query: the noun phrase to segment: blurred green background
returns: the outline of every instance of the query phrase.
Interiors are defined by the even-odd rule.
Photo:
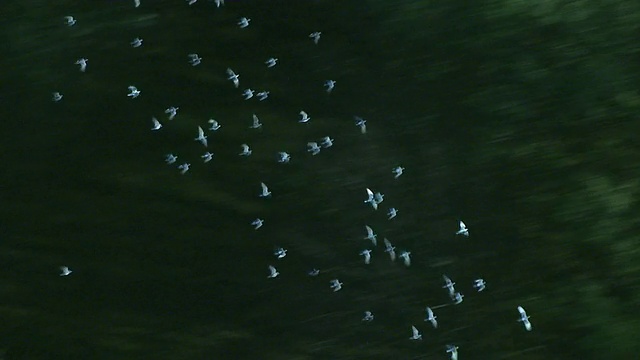
[[[0,264],[0,359],[446,359],[445,344],[459,345],[460,359],[636,359],[640,350],[640,244],[638,232],[640,68],[640,2],[621,0],[581,1],[456,0],[342,1],[231,1],[218,10],[212,1],[201,0],[191,7],[184,1],[144,0],[137,10],[131,1],[2,1],[0,93],[3,146]],[[411,268],[390,262],[379,244],[368,267],[357,253],[370,245],[363,239],[365,223],[413,257]],[[448,274],[465,297],[463,304],[436,309],[440,326],[436,331],[423,321],[424,307],[450,304],[441,275]],[[223,128],[208,137],[214,160],[204,165],[199,157],[205,151],[193,138],[210,117],[218,120]],[[305,152],[306,144],[329,134],[336,144],[315,157]],[[362,203],[367,186],[387,195],[377,213]],[[193,166],[183,177],[163,160],[170,151]],[[244,101],[239,93],[246,87],[272,92],[268,101]],[[534,330],[527,333],[518,321],[517,305],[528,310]],[[234,89],[224,73],[229,66],[241,75],[241,89]],[[470,227],[470,238],[454,237],[459,218]],[[366,118],[369,132],[362,136],[353,121],[354,114]],[[479,276],[488,282],[486,291],[477,294],[470,285]],[[271,187],[273,199],[258,199],[261,180]],[[421,343],[408,340],[412,324],[424,333]],[[332,293],[327,282],[336,277],[345,284],[341,292]],[[276,163],[278,150],[293,154],[288,166]],[[255,112],[265,125],[259,132],[248,128]],[[278,260],[271,254],[277,245],[289,249],[288,257]],[[242,142],[254,149],[250,158],[237,157]],[[201,66],[189,66],[188,53],[198,53],[203,59]],[[152,115],[164,122],[162,131],[150,132]],[[167,121],[164,108],[181,107],[175,120]],[[137,100],[126,97],[129,84],[143,91]],[[389,222],[384,214],[390,205],[399,209],[398,217]],[[249,223],[258,216],[266,220],[263,228],[255,232]],[[239,29],[235,22],[243,16],[253,19],[248,29]],[[80,73],[74,61],[89,58],[87,73]],[[401,164],[406,174],[394,181],[390,170]],[[266,279],[270,263],[282,273],[277,279]],[[301,109],[313,118],[309,124],[296,123]],[[365,309],[377,316],[371,324],[360,322]],[[329,96],[322,85],[329,78],[338,82]],[[74,270],[70,277],[57,276],[61,264]],[[316,30],[323,34],[317,47],[307,36]],[[279,65],[267,70],[264,60],[279,57]],[[128,43],[140,36],[144,45],[134,50]],[[60,103],[50,101],[54,90],[65,95]],[[72,28],[63,23],[68,14],[78,19]],[[322,273],[313,279],[305,274],[317,266]]]

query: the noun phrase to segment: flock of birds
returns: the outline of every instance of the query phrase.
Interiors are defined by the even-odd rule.
[[[407,268],[411,266],[411,251],[404,250],[396,254],[396,249],[388,239],[384,238],[385,251],[392,262],[399,258]],[[363,250],[359,253],[365,265],[371,264],[371,254],[377,246],[377,235],[370,226],[365,225],[366,234],[362,239],[370,241],[372,246]],[[209,146],[207,132],[218,132],[222,126],[214,119],[209,119],[207,131],[201,126],[197,126],[197,134],[194,140],[200,143],[205,149]],[[455,289],[456,284],[447,275],[443,275],[443,287],[447,291],[453,306],[463,303],[464,295]],[[323,150],[333,146],[334,139],[329,136],[325,136],[317,142],[307,142],[307,151],[313,156],[317,155]],[[363,202],[376,211],[384,200],[384,194],[366,188],[366,198]],[[256,96],[259,101],[268,100],[269,91],[258,91],[248,88],[242,91],[241,95],[246,101]],[[425,307],[425,322],[429,322],[434,329],[438,328],[437,317],[433,310],[450,304]],[[528,315],[522,306],[518,306],[519,320],[527,331],[533,330]],[[230,68],[226,68],[227,79],[236,89],[240,87],[240,75]],[[367,133],[366,120],[355,115],[355,125],[363,135]],[[187,54],[188,62],[193,67],[201,65],[202,59],[197,53]],[[469,237],[469,230],[463,221],[458,221],[458,229],[454,235]],[[458,359],[458,346],[449,343],[445,349],[452,360]],[[329,280],[329,288],[334,292],[342,290],[344,285],[338,278]],[[169,122],[177,117],[179,107],[170,106],[164,112]],[[290,163],[291,155],[285,151],[277,152],[277,163]],[[472,287],[478,292],[484,291],[486,287],[485,280],[480,278],[473,281]],[[141,91],[134,85],[129,85],[127,97],[135,99],[141,95]],[[267,185],[263,181],[258,196],[262,198],[270,198],[272,194]],[[250,27],[251,19],[242,16],[236,23],[241,30]],[[80,72],[86,72],[89,60],[85,58],[75,60]],[[184,175],[192,168],[188,161],[176,165],[178,171]],[[338,83],[334,80],[325,80],[324,85],[326,93],[330,94]],[[250,156],[252,151],[248,144],[241,144],[238,156]],[[397,166],[390,169],[395,180],[403,175],[405,167]],[[277,260],[287,257],[287,250],[279,246],[273,253]],[[422,340],[422,335],[416,326],[412,325],[410,340]],[[165,163],[169,165],[177,164],[178,155],[171,153],[165,155]],[[253,114],[250,129],[260,129],[263,125],[257,115]],[[268,265],[268,279],[277,278],[280,274],[274,265]],[[312,120],[309,114],[302,110],[299,113],[298,123],[306,123]],[[164,126],[156,117],[152,117],[152,131],[160,131]],[[278,58],[272,57],[263,62],[268,69],[278,65]],[[311,41],[317,45],[321,38],[322,33],[316,31],[309,34]],[[264,224],[264,219],[257,218],[249,224],[258,231]],[[391,206],[387,212],[387,219],[392,220],[397,216],[399,211]],[[205,164],[213,159],[214,153],[207,151],[200,156]],[[364,312],[363,322],[372,322],[376,316],[368,310]],[[67,15],[64,19],[67,26],[71,27],[77,25],[77,19]],[[69,276],[73,272],[68,266],[60,266],[60,276]],[[143,39],[135,38],[130,43],[131,47],[136,48],[143,46]],[[52,96],[53,102],[60,102],[64,96],[59,92],[53,92]],[[315,268],[308,271],[308,275],[314,277],[319,275],[321,271]],[[224,0],[214,0],[217,7],[225,6]],[[187,0],[188,5],[194,5],[198,0]],[[135,8],[140,6],[140,0],[134,0]]]

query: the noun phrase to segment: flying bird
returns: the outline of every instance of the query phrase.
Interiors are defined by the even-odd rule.
[[[240,75],[235,73],[232,69],[228,68],[227,69],[226,71],[228,75],[228,80],[231,80],[236,88],[240,87],[239,86],[239,79]]]
[[[428,321],[431,322],[432,326],[435,328],[439,327],[438,326],[437,318],[430,307],[426,307],[426,317],[424,321]]]
[[[532,326],[529,320],[530,317],[529,317],[524,309],[520,306],[518,306],[517,309],[520,315],[520,319],[517,321],[523,322],[524,326],[527,331],[531,331],[532,330]]]
[[[469,235],[469,232],[465,224],[461,221],[459,221],[459,229],[456,233],[456,235],[462,235],[466,237],[470,236]]]
[[[372,245],[377,246],[377,235],[376,235],[371,227],[367,225],[365,225],[365,229],[367,233],[367,236],[363,238],[366,240],[369,240],[374,244]]]
[[[193,140],[201,142],[206,148],[208,146],[207,137],[205,134],[203,129],[201,128],[203,127],[198,126],[198,136]]]
[[[422,340],[422,336],[419,332],[417,328],[414,326],[412,326],[412,336],[409,338],[412,340]]]
[[[259,196],[262,197],[269,197],[271,194],[267,186],[264,182],[261,182],[261,192]]]
[[[73,271],[71,270],[66,266],[61,266],[60,269],[61,271],[60,276],[66,276],[70,275]]]
[[[269,273],[268,278],[274,278],[278,276],[279,274],[274,266],[270,265],[269,264],[268,270],[269,268],[270,274]]]
[[[396,257],[395,248],[390,242],[387,238],[384,238],[385,248],[385,252],[389,253],[389,254],[391,261],[395,261]]]
[[[155,131],[160,129],[162,128],[162,124],[154,117],[152,117],[153,127],[150,129]]]

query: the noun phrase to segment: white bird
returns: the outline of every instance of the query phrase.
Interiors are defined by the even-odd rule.
[[[474,282],[473,287],[479,292],[483,291],[484,290],[486,286],[486,282],[482,279],[475,279]]]
[[[65,16],[64,18],[68,26],[72,26],[76,24],[77,21],[76,20],[73,16]]]
[[[281,163],[289,163],[290,159],[290,154],[289,154],[286,152],[278,152],[279,156],[279,158],[278,162]]]
[[[278,276],[279,274],[274,266],[270,265],[269,264],[268,270],[269,268],[270,274],[269,273],[268,278],[274,278]]]
[[[153,127],[150,129],[155,131],[160,129],[162,128],[162,124],[154,117],[152,117]]]
[[[462,235],[466,237],[470,236],[467,228],[465,224],[461,221],[459,221],[459,229],[456,233],[456,235]]]
[[[361,133],[364,134],[365,134],[367,130],[366,127],[366,120],[363,119],[363,118],[356,116],[355,117],[355,125],[360,128]]]
[[[343,283],[342,283],[337,279],[333,279],[331,280],[330,281],[330,288],[333,289],[334,292],[341,290]]]
[[[55,102],[59,102],[61,99],[62,101],[63,95],[59,92],[53,92],[52,95],[52,100]]]
[[[184,175],[190,168],[190,164],[189,163],[185,163],[183,164],[178,166],[178,169],[182,171],[179,172]]]
[[[384,194],[380,193],[381,192],[376,192],[374,195],[374,201],[378,204],[382,203],[384,200]]]
[[[278,59],[276,58],[271,58],[266,61],[265,62],[268,68],[274,67],[277,63]]]
[[[243,144],[241,145],[242,151],[238,154],[241,156],[247,156],[251,155],[252,151],[247,144]]]
[[[387,238],[384,238],[385,248],[385,252],[389,253],[389,254],[391,261],[395,261],[396,257],[395,248],[390,242]]]
[[[325,88],[326,86],[326,91],[327,93],[331,93],[335,86],[336,82],[337,81],[331,80],[326,80],[324,84]]]
[[[255,230],[256,230],[263,226],[264,220],[259,218],[253,220],[251,224],[252,225],[253,225]]]
[[[445,282],[445,284],[443,287],[443,288],[447,288],[450,296],[454,296],[455,292],[455,288],[454,287],[455,283],[451,281],[452,280],[445,275],[443,275],[443,278]]]
[[[198,54],[194,53],[190,54],[188,54],[189,59],[189,63],[193,66],[196,66],[200,64],[202,59]]]
[[[88,59],[84,58],[80,58],[82,59],[79,59],[74,63],[80,66],[80,70],[81,72],[85,72],[86,70]]]
[[[178,158],[178,157],[173,154],[167,154],[165,158],[165,162],[168,164],[172,164],[176,162]]]
[[[363,321],[369,322],[373,320],[374,318],[374,316],[371,311],[365,311],[365,314],[362,320]]]
[[[463,296],[460,292],[457,292],[453,295],[452,299],[456,305],[461,303],[463,301],[464,295]]]
[[[438,327],[437,316],[435,316],[431,308],[430,307],[426,307],[426,315],[427,315],[424,321],[428,321],[431,322],[432,326],[435,328],[437,328]]]
[[[392,207],[393,208],[389,208],[388,213],[387,211],[388,220],[390,220],[396,217],[397,215],[398,210]]]
[[[261,182],[261,192],[259,196],[262,197],[269,197],[271,194],[267,186],[264,182]]]
[[[205,163],[206,163],[212,160],[214,154],[209,152],[205,152],[201,157]]]
[[[325,148],[328,148],[332,146],[333,144],[334,139],[333,139],[328,136],[326,136],[321,139],[321,146]]]
[[[131,85],[132,86],[128,86],[129,94],[127,94],[127,96],[132,98],[136,98],[140,95],[141,91],[139,91],[136,87]]]
[[[400,166],[398,166],[391,170],[394,175],[395,180],[396,179],[400,177],[402,175],[405,168]]]
[[[244,28],[248,27],[251,20],[251,19],[245,17],[241,17],[243,18],[240,18],[237,24],[238,24],[240,28]]]
[[[321,32],[314,32],[310,34],[309,37],[313,39],[314,43],[317,45],[319,41],[321,36]]]
[[[372,250],[368,249],[366,249],[362,251],[361,250],[360,255],[364,256],[364,263],[366,264],[370,264],[371,258],[371,254]]]
[[[276,259],[281,259],[285,257],[287,253],[287,250],[281,247],[275,250],[274,255],[278,258]]]
[[[532,330],[532,326],[529,320],[530,317],[528,316],[527,315],[526,311],[520,306],[518,306],[517,309],[520,315],[520,319],[517,321],[523,322],[524,326],[527,331],[531,331]]]
[[[143,43],[143,39],[139,38],[136,38],[130,42],[131,46],[135,48],[141,47]]]
[[[269,91],[262,91],[260,92],[259,92],[255,95],[257,96],[259,101],[263,101],[267,99],[270,93]]]
[[[201,128],[203,127],[198,126],[198,136],[193,140],[201,142],[206,148],[208,146],[207,137],[205,134],[203,129]]]
[[[317,155],[321,150],[317,143],[315,142],[309,142],[307,143],[308,149],[307,151],[312,153],[312,155]]]
[[[240,75],[235,73],[234,72],[231,68],[227,68],[226,73],[227,71],[228,76],[228,80],[231,80],[236,88],[240,87],[239,86],[239,79]]]
[[[307,273],[310,276],[314,277],[318,275],[319,275],[320,271],[320,270],[315,268],[311,270]]]
[[[377,235],[376,235],[371,227],[367,225],[365,225],[365,229],[367,233],[367,236],[363,238],[366,240],[369,240],[374,244],[372,245],[377,246]]]
[[[198,1],[196,0],[186,0],[190,6],[196,3]]]
[[[305,111],[300,111],[299,114],[301,117],[299,121],[297,122],[304,123],[305,123],[311,120],[311,119]]]
[[[411,264],[411,257],[410,259],[411,252],[404,251],[400,253],[398,257],[403,259],[405,266],[409,267]]]
[[[246,101],[247,100],[253,97],[255,92],[255,90],[251,89],[245,89],[242,94],[242,95]]]
[[[458,358],[458,350],[457,352],[458,347],[453,345],[446,345],[446,352],[449,353],[450,353],[450,360],[457,360]]]
[[[215,3],[218,8],[221,6],[224,6],[224,0],[214,0]]]
[[[378,206],[378,204],[375,200],[374,198],[374,194],[368,187],[366,190],[368,198],[364,202],[364,203],[368,203],[372,206],[374,210],[377,210]]]
[[[177,114],[177,111],[180,109],[177,107],[172,107],[174,106],[167,108],[165,111],[165,113],[169,115],[169,120],[173,120]]]
[[[208,122],[209,124],[210,122],[211,126],[209,129],[211,131],[216,131],[220,129],[221,127],[221,125],[214,119],[209,119]]]
[[[140,6],[141,3],[140,0],[134,0],[134,5],[136,8]]]
[[[71,270],[66,266],[61,266],[60,269],[61,271],[60,276],[66,276],[70,275],[73,271]]]
[[[248,128],[256,129],[260,128],[262,125],[259,119],[256,114],[253,114],[252,118],[253,120],[252,125]]]
[[[422,339],[422,335],[419,333],[418,329],[414,326],[412,326],[412,336],[409,338],[412,340],[420,340]]]

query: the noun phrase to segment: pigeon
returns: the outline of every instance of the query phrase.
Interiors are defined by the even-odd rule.
[[[409,267],[411,264],[411,257],[410,259],[411,252],[404,251],[400,253],[398,257],[403,259],[405,266]]]
[[[252,151],[247,144],[243,144],[241,145],[242,149],[241,153],[238,154],[241,156],[247,156],[251,155]]]
[[[334,88],[335,87],[336,81],[332,80],[326,80],[324,84],[327,93],[331,93]]]
[[[290,159],[290,154],[289,154],[286,152],[278,152],[279,157],[278,162],[281,163],[289,163]]]
[[[259,92],[255,95],[257,96],[259,101],[263,101],[267,99],[270,93],[269,91],[262,91],[260,92]]]
[[[52,100],[55,102],[59,102],[61,99],[62,101],[63,95],[59,92],[53,92],[52,95]]]
[[[275,250],[274,255],[278,258],[276,259],[281,259],[285,257],[287,253],[287,250],[281,247]]]
[[[387,238],[384,238],[385,248],[385,252],[389,253],[389,254],[391,261],[395,261],[396,257],[395,248],[390,242]]]
[[[266,61],[265,62],[265,63],[269,69],[270,68],[276,66],[278,59],[276,58],[271,58]]]
[[[447,345],[446,348],[446,352],[449,353],[450,353],[450,360],[458,360],[458,350],[457,352],[458,347],[453,345]]]
[[[73,16],[65,16],[64,18],[66,23],[68,26],[72,26],[76,24],[77,21],[76,20]]]
[[[253,221],[252,221],[251,225],[253,225],[255,230],[256,230],[263,226],[264,220],[259,218],[258,218]]]
[[[371,258],[371,251],[373,250],[367,249],[364,250],[359,253],[364,256],[364,263],[366,264],[370,264]]]
[[[463,300],[464,294],[463,296],[460,292],[456,292],[453,296],[452,299],[456,305],[461,303]]]
[[[317,45],[319,41],[321,36],[321,32],[314,32],[309,35],[309,36],[314,42]]]
[[[139,38],[136,38],[130,42],[130,45],[135,48],[141,47],[143,43],[143,39]]]
[[[356,116],[355,117],[355,125],[360,128],[361,133],[364,134],[367,132],[366,125],[366,120],[363,119],[363,118]]]
[[[486,284],[484,280],[482,279],[475,279],[474,282],[473,287],[479,292],[483,291],[485,288]]]
[[[132,98],[136,98],[140,95],[141,91],[138,90],[135,86],[131,85],[132,86],[128,86],[129,94],[127,94],[127,96]]]
[[[228,67],[226,71],[228,75],[228,80],[231,80],[236,88],[240,87],[239,86],[239,74],[233,73],[235,72],[231,69],[229,68]]]
[[[74,63],[80,66],[79,68],[81,72],[85,72],[86,70],[88,59],[84,58],[80,58],[82,59],[79,59]]]
[[[300,111],[299,113],[301,117],[302,118],[298,121],[301,123],[305,123],[311,120],[311,119],[305,111]]]
[[[224,6],[224,0],[214,0],[214,1],[216,5],[216,7]]]
[[[251,20],[251,19],[245,17],[241,17],[243,18],[240,18],[237,24],[238,24],[240,28],[244,28],[248,27]]]
[[[459,229],[456,233],[456,235],[462,235],[466,237],[470,236],[467,228],[465,224],[461,221],[459,221]]]
[[[412,336],[409,338],[412,340],[422,340],[422,336],[419,332],[417,328],[414,326],[412,326]]]
[[[201,128],[203,127],[198,126],[198,136],[193,140],[201,142],[206,148],[208,146],[207,137],[205,134],[203,129]]]
[[[61,271],[60,276],[66,276],[70,275],[73,271],[71,270],[66,266],[61,266],[60,269]]]
[[[313,268],[315,269],[310,270],[307,274],[310,276],[314,277],[318,275],[319,275],[320,271],[321,270],[317,269]]]
[[[397,215],[398,210],[392,207],[393,208],[389,208],[388,213],[387,211],[388,220],[390,220],[396,217]]]
[[[198,54],[194,53],[190,54],[188,54],[189,59],[189,63],[193,66],[196,66],[200,64],[202,59]]]
[[[177,111],[180,109],[177,107],[172,107],[174,106],[167,108],[165,111],[165,113],[169,115],[169,117],[168,115],[169,120],[173,120],[177,114]]]
[[[371,311],[365,311],[364,316],[362,320],[362,321],[369,322],[373,320],[374,318],[374,316]]]
[[[443,288],[447,288],[450,296],[454,296],[455,292],[455,288],[454,287],[455,283],[451,281],[452,280],[445,275],[443,275],[443,278],[445,282],[445,284],[443,287]]]
[[[183,164],[178,166],[178,170],[179,169],[181,174],[183,175],[190,169],[190,165],[189,163],[185,163]]]
[[[432,326],[435,328],[439,327],[438,326],[437,318],[430,307],[426,307],[426,315],[427,315],[424,321],[428,321],[431,322]]]
[[[252,125],[248,128],[257,129],[262,127],[262,125],[259,119],[256,114],[253,114],[253,120]]]
[[[196,3],[198,1],[196,0],[186,0],[190,6]]]
[[[206,163],[212,160],[214,154],[209,152],[204,153],[201,157],[205,163]]]
[[[384,194],[380,193],[381,192],[376,192],[374,195],[374,201],[378,204],[382,203],[384,200]]]
[[[260,195],[258,196],[263,197],[269,197],[271,194],[267,186],[264,182],[261,182],[261,186],[262,190]]]
[[[328,148],[332,146],[333,146],[333,141],[335,140],[329,137],[330,136],[326,136],[321,139],[321,146],[324,148]]]
[[[140,0],[134,0],[134,5],[137,9],[139,7],[141,3]]]
[[[162,128],[162,124],[154,117],[152,117],[153,127],[150,129],[156,131]]]
[[[375,200],[374,198],[374,194],[368,187],[366,190],[368,196],[367,200],[364,201],[364,203],[368,203],[372,206],[374,210],[377,210],[378,206],[378,204]]]
[[[255,90],[251,89],[245,89],[242,94],[244,98],[244,100],[247,100],[253,97],[255,92]]]
[[[366,240],[369,240],[374,244],[372,245],[377,246],[377,235],[376,235],[371,227],[367,225],[365,225],[365,229],[367,233],[367,236],[363,238]]]
[[[278,276],[279,274],[274,266],[270,265],[269,264],[268,270],[269,268],[270,274],[269,273],[268,278],[274,278]]]
[[[208,122],[209,124],[210,122],[211,126],[209,129],[211,131],[216,131],[220,129],[221,127],[221,125],[214,119],[209,119]]]
[[[392,173],[394,174],[394,178],[396,179],[400,177],[403,174],[404,168],[400,166],[398,166],[392,169]]]
[[[176,162],[178,158],[178,157],[173,154],[167,154],[165,158],[165,162],[168,164],[172,164]]]
[[[521,319],[517,320],[523,322],[524,326],[527,331],[531,331],[532,330],[532,326],[529,320],[530,317],[526,315],[528,314],[526,312],[521,306],[518,306],[517,309],[520,315],[520,318]]]
[[[331,280],[330,281],[330,288],[333,289],[334,292],[341,290],[343,283],[342,283],[337,279],[333,279]]]
[[[317,143],[315,142],[308,142],[307,147],[308,145],[308,149],[307,151],[312,153],[312,155],[317,155],[321,150]]]

